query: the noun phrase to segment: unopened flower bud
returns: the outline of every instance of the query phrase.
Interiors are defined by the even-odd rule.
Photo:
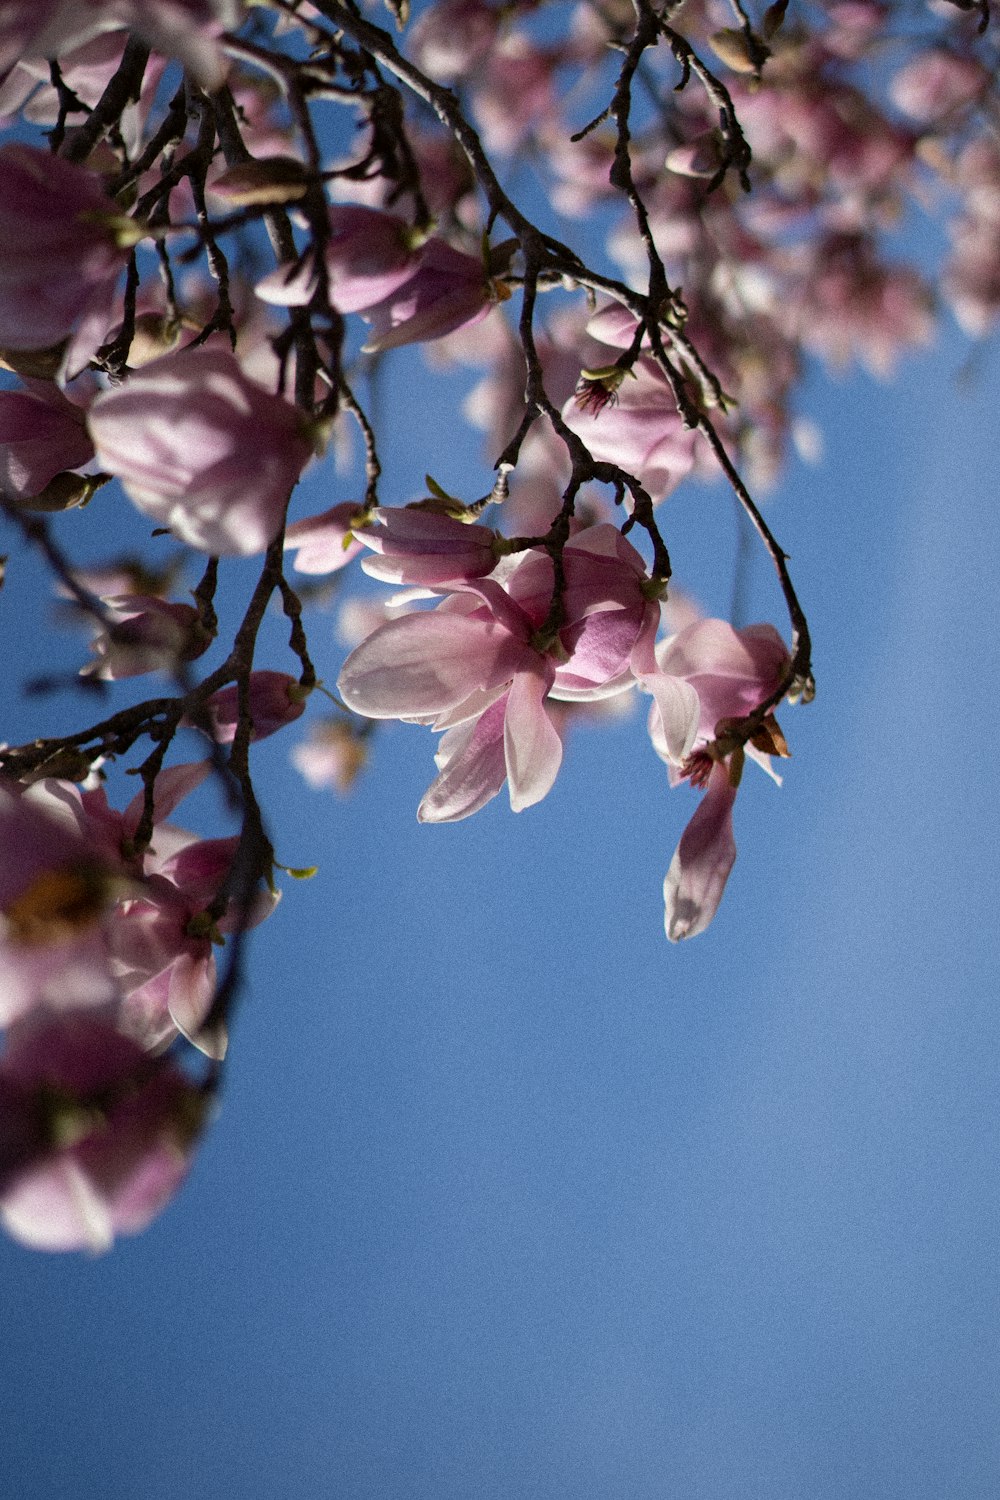
[[[294,202],[304,197],[309,187],[308,171],[301,161],[293,157],[280,155],[238,163],[225,171],[207,185],[208,192],[234,208]]]
[[[756,75],[770,54],[768,49],[745,32],[734,28],[722,28],[711,35],[709,41],[714,53],[733,71],[741,74]]]

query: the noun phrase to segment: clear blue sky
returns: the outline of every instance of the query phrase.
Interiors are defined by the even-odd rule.
[[[1000,1483],[1000,1308],[997,1289],[998,888],[996,412],[1000,391],[995,359],[964,395],[953,379],[965,352],[957,339],[940,354],[910,361],[894,388],[859,380],[815,387],[813,409],[828,439],[822,466],[792,471],[772,510],[814,626],[819,693],[814,705],[781,713],[794,754],[781,791],[749,772],[737,811],[740,860],[718,919],[707,935],[677,949],[662,937],[661,878],[694,799],[670,790],[637,717],[614,728],[576,732],[554,793],[516,818],[502,800],[458,827],[418,827],[414,808],[433,771],[430,733],[398,725],[380,735],[374,769],[348,802],[306,789],[286,761],[295,731],[262,748],[262,783],[286,863],[320,865],[316,880],[293,888],[253,944],[250,988],[237,1021],[225,1105],[180,1199],[148,1233],[99,1260],[43,1257],[0,1243],[0,1473],[11,1500],[314,1500],[987,1500]],[[727,496],[694,486],[671,501],[667,523],[679,578],[695,577],[710,609],[725,609],[732,522]],[[16,569],[1,597],[10,739],[27,723],[15,688],[39,648],[21,618],[31,580]],[[764,565],[753,569],[751,618],[786,622]],[[337,674],[331,616],[319,616],[312,633],[322,671]],[[455,434],[439,430],[442,482]],[[411,461],[401,426],[397,474]]]

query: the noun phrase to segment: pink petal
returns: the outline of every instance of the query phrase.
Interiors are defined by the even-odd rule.
[[[681,838],[664,882],[665,926],[667,937],[673,942],[696,935],[708,926],[717,910],[737,853],[732,826],[732,810],[736,792],[730,781],[728,766],[717,763],[712,770],[704,796]]]
[[[382,625],[348,656],[338,682],[338,692],[350,708],[371,718],[409,718],[432,717],[453,708],[479,689],[493,687],[511,677],[523,658],[525,648],[494,620],[437,611],[426,614],[411,614]]]
[[[477,812],[501,790],[507,774],[504,750],[504,721],[507,699],[505,694],[482,713],[475,722],[461,725],[445,734],[435,758],[441,772],[421,801],[417,815],[420,822],[456,822]]]
[[[561,764],[562,742],[543,704],[551,681],[551,674],[545,671],[540,662],[538,670],[522,670],[514,678],[508,699],[504,728],[504,747],[512,811],[518,812],[540,801],[552,787]]]
[[[691,752],[698,732],[701,708],[698,692],[682,678],[659,672],[642,677],[642,686],[654,696],[654,703],[651,719],[651,730],[654,746],[659,754],[670,763],[680,765]]]

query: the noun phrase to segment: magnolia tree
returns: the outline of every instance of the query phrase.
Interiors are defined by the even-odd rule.
[[[987,0],[778,0],[767,8],[734,0],[435,0],[410,14],[409,0],[257,0],[22,0],[0,7],[0,303],[0,491],[12,570],[34,552],[93,639],[77,690],[61,697],[68,731],[0,749],[0,1025],[0,1205],[10,1233],[47,1249],[99,1248],[146,1225],[178,1188],[219,1086],[246,935],[276,903],[276,860],[253,780],[254,744],[295,724],[295,760],[310,782],[346,788],[368,753],[374,721],[398,718],[436,731],[435,774],[416,812],[426,822],[466,819],[506,788],[515,813],[544,799],[559,771],[567,725],[600,720],[626,695],[647,694],[648,733],[670,781],[702,790],[664,878],[666,936],[691,938],[711,923],[734,861],[733,807],[748,760],[768,771],[789,752],[775,710],[813,695],[808,624],[782,550],[754,497],[778,477],[789,445],[809,438],[795,401],[810,359],[886,372],[948,312],[974,337],[989,331],[1000,308],[1000,108]],[[414,343],[434,353],[420,397],[427,425],[454,419],[433,379],[448,360],[481,367],[468,407],[494,475],[489,493],[404,495],[382,474],[373,382],[394,349]],[[722,478],[731,488],[774,569],[774,624],[705,619],[671,584],[669,497],[677,487]],[[389,588],[348,598],[355,637],[336,684],[317,681],[304,606],[361,571]],[[900,257],[901,231],[929,209],[947,223],[946,257],[930,279]],[[203,838],[172,821],[182,799],[207,780],[230,820]],[[129,501],[151,524],[143,560],[115,556],[111,538]],[[223,638],[214,604],[227,561],[247,586],[236,631]],[[287,650],[261,661],[261,623],[275,601],[287,620]],[[303,516],[295,485],[311,465],[328,491],[324,510]],[[83,539],[99,529],[106,560],[82,567]]]

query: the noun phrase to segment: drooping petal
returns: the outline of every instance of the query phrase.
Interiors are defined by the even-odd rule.
[[[717,910],[737,853],[732,826],[732,809],[736,793],[725,764],[716,764],[713,768],[702,800],[683,833],[664,882],[665,926],[667,937],[673,942],[696,935],[708,926]]]
[[[358,516],[363,514],[359,505],[345,501],[320,514],[294,523],[286,528],[284,545],[286,550],[295,550],[294,566],[297,572],[316,575],[328,574],[341,569],[363,549],[361,541],[352,536],[352,527]]]
[[[539,662],[539,668],[519,672],[513,681],[508,699],[504,727],[504,748],[512,811],[519,812],[543,799],[555,781],[562,760],[562,742],[544,706],[544,700],[551,682],[551,675]]]
[[[504,695],[482,713],[474,723],[467,723],[450,730],[443,738],[435,758],[441,772],[420,802],[417,815],[420,822],[447,822],[461,820],[477,812],[501,790],[507,774],[504,746],[504,720],[508,698]]]

